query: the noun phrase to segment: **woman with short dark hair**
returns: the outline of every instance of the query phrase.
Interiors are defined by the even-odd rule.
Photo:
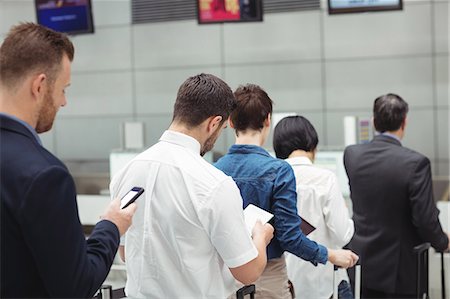
[[[310,122],[302,116],[291,116],[282,119],[274,129],[273,145],[277,157],[283,159],[292,166],[296,178],[297,208],[302,217],[316,228],[308,237],[313,240],[331,249],[340,249],[349,242],[354,233],[354,224],[350,217],[336,177],[334,173],[327,169],[320,168],[313,165],[319,139],[316,130]],[[294,286],[298,298],[304,298],[327,299],[331,297],[333,292],[333,266],[330,264],[314,266],[287,252],[286,260],[288,275]],[[338,278],[340,282],[338,288],[339,298],[353,298],[347,273],[344,269],[338,269]]]

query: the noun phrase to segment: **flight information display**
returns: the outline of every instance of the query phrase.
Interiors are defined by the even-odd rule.
[[[198,0],[197,11],[198,20],[199,24],[233,22],[253,22],[262,21],[263,12],[262,9],[262,0]]]

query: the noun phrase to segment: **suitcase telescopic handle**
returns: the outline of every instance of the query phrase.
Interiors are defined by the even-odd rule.
[[[354,298],[356,299],[360,299],[361,297],[361,259],[359,258],[357,262],[354,267],[355,267],[355,285],[354,292],[355,290]],[[338,287],[339,283],[337,280],[337,270],[341,267],[334,265],[333,286],[333,299],[338,299]]]
[[[236,293],[236,295],[237,299],[244,299],[245,294],[246,295],[250,295],[250,298],[253,299],[254,299],[255,293],[255,285],[253,284],[249,285],[247,285],[239,289]]]

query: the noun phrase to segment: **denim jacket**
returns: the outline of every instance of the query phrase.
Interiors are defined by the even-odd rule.
[[[275,235],[268,247],[268,259],[279,258],[285,250],[314,264],[320,263],[325,264],[328,258],[327,248],[305,237],[300,228],[301,219],[297,212],[297,198],[295,177],[291,166],[285,161],[274,158],[263,148],[253,145],[233,145],[227,154],[216,162],[215,166],[234,179],[241,192],[244,208],[251,203],[275,215],[271,222],[275,229]]]

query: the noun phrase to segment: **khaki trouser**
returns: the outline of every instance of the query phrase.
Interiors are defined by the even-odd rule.
[[[292,296],[290,292],[289,287],[285,259],[284,254],[282,257],[274,259],[269,260],[266,267],[263,272],[260,278],[254,283],[256,287],[255,299],[292,299]],[[236,298],[235,293],[227,299],[232,299]]]

